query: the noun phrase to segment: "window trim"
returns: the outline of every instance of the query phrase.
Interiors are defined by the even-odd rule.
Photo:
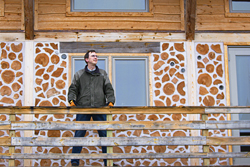
[[[249,13],[232,13],[231,14],[230,7],[231,0],[224,0],[225,4],[225,17],[250,17],[250,11],[249,9]]]
[[[124,16],[153,16],[153,0],[149,0],[149,5],[148,3],[149,9],[149,11],[147,12],[72,12],[71,9],[71,0],[66,0],[66,16],[105,16],[109,17]]]

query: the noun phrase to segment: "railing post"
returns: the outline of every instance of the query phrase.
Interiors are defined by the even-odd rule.
[[[10,114],[9,117],[9,121],[16,121],[16,115],[14,114]],[[15,153],[15,146],[9,146],[9,152],[10,154]],[[9,166],[15,166],[15,159],[9,159]],[[15,137],[15,130],[10,130],[9,133],[10,138],[11,137]]]
[[[113,160],[111,159],[107,159],[107,166],[113,166]],[[108,130],[107,133],[107,137],[113,137],[113,131],[112,130]],[[107,149],[107,153],[113,153],[113,147],[112,146],[108,146]],[[107,114],[107,121],[112,121],[112,114]]]
[[[203,166],[209,166],[210,164],[210,159],[208,158],[204,158],[203,161]],[[203,151],[204,153],[208,153],[209,151],[209,145],[203,145]],[[202,136],[206,136],[207,137],[209,133],[208,134],[208,129],[203,129],[202,132]],[[204,121],[208,120],[208,115],[206,114],[202,114],[202,121]]]

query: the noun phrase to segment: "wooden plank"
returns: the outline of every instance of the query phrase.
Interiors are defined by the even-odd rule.
[[[250,108],[249,106],[245,107],[237,106],[239,107],[202,107],[196,106],[188,107],[190,106],[183,107],[185,106],[179,107],[114,107],[110,108],[106,107],[100,108],[92,108],[70,107],[17,107],[6,107],[2,106],[4,107],[0,107],[2,115],[3,114],[65,114],[74,113],[79,114],[77,113],[96,114],[121,114],[125,113],[130,114],[142,114],[140,113],[148,114],[152,114],[156,113],[160,114],[164,113],[167,114],[171,113],[196,114],[202,114],[206,113],[210,114],[221,113],[229,114],[250,113]]]
[[[11,145],[14,146],[45,146],[49,147],[70,146],[84,146],[82,147],[89,146],[139,146],[150,145],[154,146],[159,145],[203,145],[207,143],[205,137],[198,136],[190,137],[185,137],[181,136],[183,137],[173,137],[169,138],[163,137],[92,137],[88,138],[84,137],[76,137],[78,138],[70,137],[51,137],[47,138],[37,137],[12,137],[11,141]],[[213,144],[221,140],[220,138],[217,138],[217,140],[209,140],[211,144]],[[227,141],[227,143],[236,142],[237,139],[234,139],[234,140],[230,142],[224,139],[225,143]],[[247,143],[242,142],[242,146],[243,145]],[[2,145],[0,142],[0,146]],[[224,142],[219,142],[222,143]]]
[[[4,0],[0,0],[0,16],[5,16],[4,15],[4,11],[5,11],[4,5],[5,7],[4,2]],[[2,17],[0,17],[0,18],[1,18]]]
[[[224,14],[224,6],[220,5],[222,6],[215,6],[207,5],[203,5],[201,6],[197,6],[197,15],[218,15],[222,14],[220,15]]]
[[[13,145],[9,146],[9,153],[15,153],[15,147],[16,146]],[[16,121],[16,115],[14,114],[10,114],[9,116],[9,120],[12,121]],[[15,131],[16,130],[10,130],[9,133],[9,137],[15,137],[16,136]],[[9,159],[9,163],[8,161],[9,166],[15,166],[15,160],[13,159]]]
[[[211,109],[213,108],[207,108],[205,109],[205,113],[213,114],[214,113],[230,114],[240,114],[238,113],[244,114],[248,114],[250,113],[250,109],[249,107],[245,108],[237,107],[230,107],[228,108],[224,108],[218,109],[220,108],[215,109],[217,108]]]
[[[8,107],[2,106],[1,108],[0,106],[1,112],[1,114],[70,114],[74,113],[77,114],[83,113],[90,114],[124,114],[122,113],[131,114],[142,114],[140,113],[147,114],[178,114],[176,113],[183,114],[205,114],[203,113],[212,114],[218,113],[229,114],[237,114],[241,113],[244,114],[249,114],[250,112],[250,106],[245,107],[241,106],[235,107],[204,107],[196,106],[168,107],[116,107],[108,108],[110,107],[97,108],[93,108],[71,107],[30,107],[26,106],[22,107]]]
[[[250,137],[240,136],[242,137],[225,137],[227,138],[221,137],[207,137],[207,145],[249,145],[250,141]]]
[[[203,164],[206,166],[210,165],[210,159],[208,158],[203,158]],[[209,145],[205,145],[201,146],[203,147],[203,152],[208,153],[209,153]],[[206,136],[205,137],[209,136],[208,129],[203,129],[202,132],[202,136]],[[202,114],[202,120],[204,121],[208,120],[208,115],[206,114]]]
[[[195,32],[195,24],[196,20],[195,22],[196,16],[196,0],[187,0],[186,3],[186,19],[185,28],[186,40],[194,40]]]
[[[218,23],[214,24],[208,23],[204,23],[200,24],[197,24],[197,28],[195,29],[200,30],[249,30],[250,24],[250,23],[236,23],[238,24],[230,23]]]
[[[197,2],[198,7],[200,5],[214,5],[212,6],[220,5],[220,6],[224,5],[224,0],[201,0],[203,1],[199,0]]]
[[[180,14],[180,7],[179,5],[173,6],[162,5],[158,6],[155,6],[154,10],[154,14],[158,13],[159,15],[159,13],[162,14]]]
[[[64,146],[121,146],[141,146],[150,145],[154,146],[159,145],[249,145],[250,137],[216,137],[194,136],[190,137],[191,136],[180,137],[173,137],[169,138],[163,137],[96,137],[90,138],[80,137],[76,138],[72,137],[52,137],[48,138],[36,137],[11,137],[11,144],[6,143],[0,143],[0,146],[39,146],[55,147]]]
[[[104,21],[108,22],[119,21],[119,22],[124,21],[131,21],[150,22],[180,22],[181,18],[180,19],[180,14],[171,14],[167,15],[161,14],[154,14],[154,16],[152,17],[143,17],[143,19],[140,17],[99,17],[84,17],[84,19],[81,17],[66,17],[64,13],[60,14],[55,13],[57,14],[43,15],[39,15],[38,20],[40,22],[52,22],[50,21],[59,22],[89,22]]]
[[[26,39],[24,37],[24,33],[1,33],[0,40],[3,41],[11,41],[16,42],[17,41],[22,42]]]
[[[7,121],[0,121],[0,130],[121,130],[119,129],[128,130],[133,130],[148,129],[153,130],[158,129],[156,130],[167,129],[183,129],[188,130],[194,129],[198,130],[205,129],[249,129],[250,125],[250,121],[242,120],[244,121],[153,121],[155,122],[149,121],[128,121],[124,122],[120,121],[78,121],[71,122],[65,121],[66,122],[50,121],[15,121],[11,122]]]
[[[24,0],[21,0],[22,11],[21,14],[21,30],[23,30],[24,32],[25,28],[25,21],[24,14],[25,16],[24,11],[25,13],[24,8]]]
[[[180,2],[175,0],[154,0],[153,3],[154,1],[154,5],[180,5]]]
[[[9,21],[7,20],[5,21],[0,21],[0,29],[5,30],[18,30],[22,29],[20,28],[21,26],[21,22],[19,21],[11,21],[13,20]]]
[[[65,6],[66,2],[65,0],[52,0],[54,1],[48,0],[38,0],[38,3],[41,4],[51,4],[49,5],[54,4],[64,4]]]
[[[4,114],[83,114],[81,113],[88,114],[125,114],[123,113],[130,114],[175,114],[179,113],[186,114],[201,114],[205,113],[205,107],[200,107],[196,106],[198,107],[116,107],[110,108],[106,107],[100,108],[91,108],[71,107],[0,107],[1,109],[1,113]],[[220,113],[218,109],[217,111],[215,112]]]
[[[21,4],[21,1],[23,0],[5,0],[5,3],[8,4]]]
[[[197,18],[196,22],[199,23],[248,23],[250,22],[250,18],[227,18],[223,15],[198,15]]]
[[[196,152],[198,153],[123,153],[103,154],[105,153],[97,154],[91,154],[87,153],[75,154],[70,153],[63,154],[53,153],[33,154],[25,154],[15,153],[11,154],[7,153],[0,153],[0,159],[7,159],[11,158],[16,159],[133,159],[150,158],[154,159],[171,158],[219,158],[217,157],[224,158],[228,158],[232,157],[237,158],[248,158],[250,157],[250,153],[248,152],[236,152],[232,153],[222,152],[204,153],[200,153]]]
[[[53,4],[55,3],[49,4],[40,4],[39,2],[38,9],[38,14],[43,14],[41,15],[47,14],[60,13],[64,13],[64,14],[66,13],[65,9],[65,7],[66,9],[65,4]]]
[[[17,4],[7,4],[6,2],[4,10],[6,11],[4,12],[13,13],[22,13],[22,8],[21,3]]]
[[[100,108],[92,108],[70,107],[30,107],[26,106],[20,107],[8,107],[2,106],[0,107],[1,111],[1,114],[79,114],[83,113],[88,114],[125,114],[123,113],[130,114],[175,114],[179,113],[186,114],[213,114],[217,113],[230,114],[237,114],[241,113],[244,114],[249,114],[250,112],[250,106],[244,107],[245,106],[231,107],[207,107],[197,106],[167,107],[146,107],[148,106],[142,107],[114,107],[110,108],[106,107]]]
[[[164,0],[155,0],[153,1],[154,5],[170,5],[171,6],[176,5],[180,5],[180,2],[177,0],[166,0],[168,1]]]
[[[113,160],[111,159],[107,159],[107,166],[113,166]],[[113,137],[113,131],[112,130],[108,130],[107,133],[107,137]],[[107,153],[113,153],[113,147],[111,146],[112,147],[108,146],[107,149]],[[112,120],[112,115],[110,114],[108,115],[107,116],[107,121],[111,121],[112,123],[113,118]]]
[[[179,0],[180,6],[180,11],[181,15],[180,13],[181,17],[180,15],[181,19],[181,30],[184,31],[185,31],[185,5],[184,0]]]
[[[11,144],[11,137],[5,137],[7,136],[4,137],[0,137],[0,145],[3,146],[10,146]]]
[[[0,21],[16,21],[20,22],[21,18],[21,14],[19,13],[5,13],[5,16],[1,17],[0,16]]]
[[[151,25],[149,21],[148,23],[142,22],[108,22],[105,21],[101,22],[90,22],[92,23],[84,22],[42,22],[38,23],[38,29],[45,30],[75,30],[73,29],[80,30],[100,30],[102,29],[107,30],[105,29],[114,30],[162,30],[180,30],[181,26],[180,23],[152,23]]]
[[[146,42],[148,43],[140,42],[95,42],[89,43],[91,42],[61,42],[60,45],[60,52],[63,53],[85,53],[89,50],[91,49],[96,50],[101,53],[159,53],[160,51],[160,43],[156,42]]]
[[[137,42],[141,41],[142,42],[160,42],[167,41],[165,42],[174,41],[179,41],[183,42],[184,39],[185,41],[185,34],[183,33],[163,32],[144,32],[132,32],[115,32],[117,31],[112,32],[112,30],[108,32],[93,32],[93,29],[92,32],[70,32],[35,32],[35,41],[46,41],[51,40],[60,42],[64,41],[68,41],[70,42],[74,41],[81,42],[97,42],[95,41],[104,42]]]
[[[24,0],[24,21],[25,35],[25,39],[32,40],[34,39],[34,0]]]

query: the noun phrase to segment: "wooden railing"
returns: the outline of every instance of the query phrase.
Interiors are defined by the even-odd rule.
[[[108,159],[108,166],[112,166],[112,159],[127,159],[150,158],[202,158],[204,167],[210,165],[210,158],[250,158],[250,152],[209,152],[209,145],[250,145],[250,137],[214,137],[208,136],[208,130],[221,129],[250,129],[250,121],[208,121],[208,114],[250,114],[250,107],[129,107],[99,108],[57,107],[0,107],[0,114],[9,114],[9,121],[1,121],[0,130],[10,130],[9,137],[0,137],[0,146],[9,146],[9,153],[0,153],[0,159],[9,159],[9,166],[15,166],[14,159],[102,159]],[[15,146],[34,146],[48,147],[63,146],[77,146],[108,146],[108,153],[96,154],[56,154],[54,153],[40,154],[15,153]],[[63,122],[25,121],[16,121],[16,114],[83,114],[107,114],[107,121],[70,122],[70,121]],[[186,145],[203,146],[203,152],[177,153],[113,153],[112,146],[142,146],[144,145]],[[107,137],[80,138],[66,137],[15,137],[15,130],[95,130],[107,130]],[[112,114],[200,114],[202,119],[198,121],[112,121]],[[202,136],[170,137],[112,137],[112,130],[147,130],[153,130],[202,130]]]

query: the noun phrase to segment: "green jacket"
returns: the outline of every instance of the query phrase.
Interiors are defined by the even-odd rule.
[[[75,101],[78,106],[91,107],[100,107],[104,106],[108,103],[110,102],[115,103],[115,100],[114,91],[106,72],[104,70],[100,69],[96,66],[96,70],[94,71],[89,71],[86,65],[85,68],[86,69],[82,69],[76,72],[69,88],[68,95],[68,101],[75,100]]]

